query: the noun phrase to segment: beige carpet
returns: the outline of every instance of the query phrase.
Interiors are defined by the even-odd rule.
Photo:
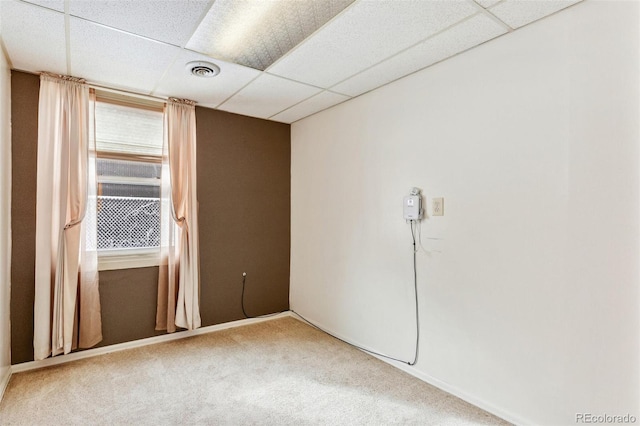
[[[46,425],[63,424],[148,425],[171,424],[246,425],[373,425],[398,424],[435,425],[490,425],[507,423],[335,339],[293,318],[287,317],[198,336],[95,357],[53,367],[13,375],[0,407],[0,425],[29,424]]]

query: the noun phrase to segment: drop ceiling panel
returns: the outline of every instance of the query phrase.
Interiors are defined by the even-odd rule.
[[[503,21],[513,28],[518,28],[532,22],[579,2],[580,0],[555,0],[535,1],[507,0],[490,8],[489,11]]]
[[[231,112],[262,118],[268,118],[321,91],[320,89],[267,74],[263,74],[248,85],[230,99],[221,105],[219,109]]]
[[[499,2],[501,0],[474,0],[483,7],[486,8],[490,7]]]
[[[186,47],[207,55],[261,70],[265,69],[353,2],[353,0],[323,0],[297,1],[283,0],[259,1],[216,0]]]
[[[70,33],[71,73],[76,76],[85,78],[92,82],[103,84],[113,87],[149,93],[159,81],[168,67],[179,53],[179,49],[162,43],[156,42],[75,18],[70,18]]]
[[[349,97],[340,94],[324,91],[272,117],[270,119],[287,123],[291,123],[340,103],[350,99]]]
[[[204,106],[215,107],[260,74],[260,71],[234,64],[212,59],[194,52],[183,50],[173,65],[168,71],[154,92],[155,95],[179,97],[193,100],[197,99],[199,104]],[[202,78],[191,75],[185,67],[185,63],[196,60],[213,62],[220,67],[220,74],[210,78]]]
[[[24,0],[24,1],[47,8],[62,12],[64,12],[64,0]]]
[[[421,0],[391,1],[362,0],[355,3],[318,32],[270,68],[268,72],[327,88],[438,32],[477,11],[476,7],[468,1],[452,0],[425,1]]]
[[[344,100],[344,95],[356,96],[447,58],[503,33],[506,28],[500,21],[516,28],[554,13],[581,0],[60,0],[0,0],[3,42],[13,68],[31,72],[46,71],[86,78],[89,82],[140,93],[189,98],[205,106],[215,107],[236,113],[288,122],[294,121]],[[221,65],[222,71],[218,77],[199,80],[187,75],[184,66],[187,61],[210,58],[176,46],[184,46],[210,9],[225,4],[238,9],[242,4],[261,5],[277,3],[288,5],[266,32],[252,25],[252,20],[260,24],[264,16],[239,19],[239,30],[260,40],[245,55],[261,55],[261,49],[276,46],[279,54],[296,45],[262,73],[244,66],[213,60]],[[316,27],[297,28],[301,23],[315,21]],[[297,42],[313,31],[308,28],[319,28],[303,41]],[[280,34],[273,27],[283,27],[287,30]],[[65,35],[65,22],[69,23],[69,34]],[[303,3],[311,8],[302,10],[298,6]]]
[[[172,44],[181,46],[185,44],[211,3],[211,0],[104,0],[69,0],[69,14],[139,35]]]
[[[481,13],[391,58],[386,61],[367,70],[335,86],[331,90],[352,96],[356,96],[371,90],[440,61],[507,32],[505,28]]]
[[[0,13],[2,17],[2,37],[14,69],[36,72],[41,71],[46,71],[63,74],[67,73],[66,61],[64,15],[60,13],[28,4],[11,1],[0,1]]]

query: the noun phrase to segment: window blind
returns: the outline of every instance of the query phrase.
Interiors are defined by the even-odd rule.
[[[163,115],[161,111],[131,107],[122,104],[98,101],[95,106],[96,148],[98,152],[126,154],[145,156],[161,156],[163,140]]]

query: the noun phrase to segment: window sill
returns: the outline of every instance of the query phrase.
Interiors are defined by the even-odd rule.
[[[150,249],[134,249],[106,250],[100,251],[98,257],[98,271],[152,267],[161,265],[160,251],[157,247]]]

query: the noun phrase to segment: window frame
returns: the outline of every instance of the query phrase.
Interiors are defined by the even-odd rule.
[[[161,266],[161,246],[156,247],[105,249],[97,250],[98,266],[99,271],[152,267]],[[95,102],[108,103],[133,108],[151,110],[157,112],[164,113],[164,103],[127,97],[113,92],[104,92],[96,90]],[[100,151],[95,147],[95,160],[106,159],[121,160],[160,164],[163,164],[163,154],[157,156],[108,151]],[[151,178],[124,177],[110,176],[104,177],[96,175],[96,186],[98,190],[101,183],[125,183],[138,185],[161,186],[161,179]]]

